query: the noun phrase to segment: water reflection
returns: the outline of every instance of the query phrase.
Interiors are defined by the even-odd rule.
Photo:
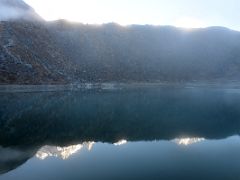
[[[69,157],[63,160],[61,153],[64,148],[54,147],[48,148],[45,152],[52,155],[42,160],[35,156],[21,167],[15,170],[0,176],[0,179],[7,180],[23,179],[28,180],[52,179],[52,177],[60,180],[71,179],[91,179],[93,180],[98,178],[109,179],[167,179],[171,180],[178,179],[195,179],[199,180],[204,179],[219,179],[236,180],[240,175],[239,169],[240,163],[239,149],[240,149],[240,136],[234,136],[220,140],[206,140],[184,146],[178,144],[174,141],[130,142],[121,146],[116,146],[112,144],[104,143],[95,143],[93,148],[89,151],[87,146],[83,147],[82,144],[66,147],[69,151]]]
[[[119,146],[123,145],[127,143],[127,140],[119,140],[118,142],[114,143],[115,146]]]
[[[16,148],[12,147],[4,148],[0,146],[0,174],[2,174],[7,172],[13,170],[26,162],[32,157],[34,156],[37,150],[37,149],[32,148],[23,150]]]
[[[110,91],[91,91],[69,92],[45,93],[5,93],[0,96],[0,109],[0,174],[3,174],[23,165],[30,159],[34,157],[45,162],[52,161],[52,158],[68,160],[77,154],[82,153],[86,150],[90,150],[95,154],[95,147],[100,152],[104,151],[97,148],[101,143],[108,148],[108,144],[119,149],[123,146],[127,148],[134,145],[134,153],[140,153],[145,149],[145,154],[140,157],[143,158],[150,153],[156,156],[160,156],[163,151],[156,152],[151,149],[146,150],[146,147],[156,143],[160,146],[165,145],[163,149],[167,148],[169,152],[164,155],[176,157],[178,151],[174,152],[176,148],[173,143],[180,147],[185,146],[202,148],[218,140],[220,141],[232,136],[239,141],[240,127],[240,94],[228,89],[200,88],[178,88],[174,87],[160,88],[154,88],[127,89]],[[139,149],[137,142],[142,142],[144,145]],[[125,155],[129,157],[132,151],[128,150]],[[165,163],[170,163],[171,159],[167,159]],[[214,147],[214,151],[218,152],[218,148]],[[226,141],[229,144],[231,138]],[[176,168],[182,165],[176,164]],[[151,166],[146,168],[150,171]],[[115,152],[120,150],[112,149]],[[208,157],[207,150],[205,156]],[[200,162],[200,159],[194,160]]]
[[[205,138],[198,138],[195,137],[191,138],[182,138],[178,139],[178,138],[173,141],[180,145],[185,145],[186,146],[197,143],[201,142],[205,140]]]
[[[49,157],[55,157],[64,160],[68,159],[69,157],[80,151],[84,148],[87,148],[89,152],[90,151],[91,151],[95,142],[84,142],[83,144],[71,145],[66,147],[52,146],[48,146],[48,145],[43,147],[39,150],[37,152],[35,156],[39,159],[42,160],[44,160]],[[172,141],[179,145],[189,146],[190,145],[197,143],[199,143],[205,140],[205,138],[184,138],[178,139],[178,138]],[[125,144],[127,144],[127,140],[119,140],[118,142],[112,144],[116,146],[121,146]]]
[[[68,147],[51,146],[45,146],[40,149],[36,154],[36,157],[42,160],[43,160],[49,157],[54,157],[61,158],[63,160],[67,159],[72,155],[80,151],[82,148],[87,147],[88,150],[90,151],[92,149],[94,142],[87,142],[85,143],[76,145],[66,146]]]

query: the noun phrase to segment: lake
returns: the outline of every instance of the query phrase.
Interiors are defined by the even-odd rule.
[[[52,179],[63,180],[74,180],[78,179],[91,180],[101,179],[112,180],[141,179],[152,180],[156,179],[173,180],[177,179],[212,180],[240,180],[240,89],[228,87],[200,86],[170,86],[157,86],[108,89],[94,89],[73,91],[18,93],[0,93],[0,180],[48,180]]]

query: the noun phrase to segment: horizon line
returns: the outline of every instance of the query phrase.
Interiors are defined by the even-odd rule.
[[[45,22],[55,22],[62,21],[68,23],[75,24],[79,24],[93,26],[102,26],[106,25],[113,24],[123,27],[140,26],[144,26],[161,27],[171,27],[180,29],[189,30],[205,29],[212,28],[218,28],[227,29],[227,30],[240,32],[240,30],[224,26],[220,25],[214,25],[199,27],[184,27],[168,24],[151,24],[146,23],[142,24],[142,23],[123,24],[116,22],[112,21],[99,23],[88,23],[79,21],[75,21],[67,19],[59,18],[60,19],[50,20],[46,20],[44,19]]]

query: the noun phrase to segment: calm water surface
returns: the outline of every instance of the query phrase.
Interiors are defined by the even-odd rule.
[[[53,179],[64,180],[77,180],[81,179],[88,180],[105,179],[109,180],[122,179],[161,179],[170,180],[174,179],[219,180],[240,180],[240,89],[205,87],[151,87],[105,90],[90,90],[70,92],[20,93],[0,93],[0,180],[49,180]]]

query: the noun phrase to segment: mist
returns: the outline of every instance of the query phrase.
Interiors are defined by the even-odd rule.
[[[19,8],[15,8],[11,6],[9,6],[4,3],[1,3],[0,1],[0,21],[10,20],[13,19],[17,19],[23,17],[25,15],[26,11]]]
[[[29,180],[56,179],[60,180],[77,179],[114,179],[121,180],[136,179],[141,180],[156,179],[173,180],[177,179],[214,180],[222,179],[233,180],[239,179],[240,175],[240,55],[239,0],[203,0],[199,1],[183,0],[168,1],[164,0],[123,0],[118,2],[110,0],[90,0],[86,1],[62,0],[43,1],[39,0],[0,0],[0,180]]]
[[[22,1],[17,0],[9,1],[4,0],[0,0],[0,21],[17,20],[23,20],[34,21],[39,20],[41,19],[39,15],[35,13],[34,9],[32,8]]]

